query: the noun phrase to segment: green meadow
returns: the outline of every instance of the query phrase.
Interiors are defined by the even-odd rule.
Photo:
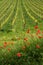
[[[28,65],[43,65],[43,0],[0,0],[0,65],[25,65],[23,64]]]

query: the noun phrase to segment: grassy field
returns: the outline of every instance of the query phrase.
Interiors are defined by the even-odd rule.
[[[28,65],[43,65],[43,0],[0,0],[0,65],[25,65],[23,64]]]

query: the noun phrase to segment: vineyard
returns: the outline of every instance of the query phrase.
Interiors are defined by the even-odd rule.
[[[23,64],[28,65],[43,65],[43,0],[0,0],[0,65],[25,65]]]

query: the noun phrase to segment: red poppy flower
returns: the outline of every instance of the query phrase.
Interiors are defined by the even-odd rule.
[[[7,45],[7,42],[4,42],[4,47],[8,46]]]
[[[39,49],[41,47],[39,45],[35,45],[37,46],[35,47]]]
[[[4,44],[4,47],[8,46]]]
[[[4,44],[7,44],[7,42],[4,42]]]
[[[42,31],[38,30],[37,33],[40,33]]]
[[[42,32],[39,30],[37,30],[36,35],[40,34]]]
[[[28,33],[31,31],[28,29],[27,32]]]
[[[23,55],[19,52],[18,54],[17,52],[17,56],[20,57]]]
[[[34,28],[37,29],[38,29],[38,28],[37,24]]]
[[[24,38],[24,41],[28,41],[28,38]]]
[[[11,51],[11,48],[8,48],[8,51]]]

